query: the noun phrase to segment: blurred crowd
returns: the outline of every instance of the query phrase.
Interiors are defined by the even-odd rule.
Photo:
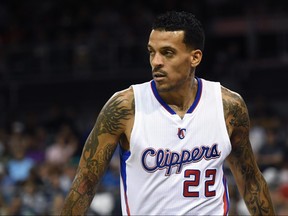
[[[0,128],[0,202],[0,215],[58,215],[61,208],[65,197],[70,187],[75,174],[84,143],[93,125],[92,123],[85,128],[80,127],[82,119],[77,119],[76,114],[61,107],[54,105],[46,115],[46,117],[40,116],[34,113],[29,116],[27,121],[20,120],[11,122],[8,126]],[[118,155],[116,152],[110,166],[101,184],[98,189],[98,196],[102,196],[91,207],[91,214],[96,215],[111,214],[114,212],[119,214],[119,178]],[[95,121],[95,116],[91,116],[90,122]]]
[[[132,77],[141,74],[140,68],[147,67],[148,61],[145,51],[146,42],[152,19],[157,12],[172,9],[187,9],[196,13],[207,28],[207,49],[210,55],[205,55],[204,64],[200,70],[200,77],[218,79],[226,86],[241,93],[247,101],[251,119],[251,143],[259,166],[269,186],[277,215],[288,215],[288,161],[285,157],[288,153],[288,122],[287,109],[280,105],[276,110],[271,98],[266,98],[263,89],[258,87],[263,84],[264,90],[268,85],[265,81],[256,83],[257,89],[251,89],[242,84],[252,76],[248,72],[244,74],[243,61],[246,53],[243,39],[234,41],[225,37],[219,44],[218,39],[212,38],[208,28],[213,16],[221,14],[225,16],[246,14],[249,2],[234,1],[227,10],[216,10],[216,2],[220,3],[226,1],[187,1],[165,0],[150,1],[130,0],[123,3],[113,0],[103,2],[93,1],[70,1],[30,0],[26,1],[4,0],[0,2],[0,215],[57,215],[62,207],[64,199],[72,183],[86,138],[92,128],[103,102],[102,98],[109,99],[101,87],[97,96],[91,90],[87,94],[94,94],[93,102],[89,106],[81,105],[86,95],[78,89],[79,97],[70,92],[79,87],[76,82],[71,89],[64,85],[70,93],[61,98],[63,104],[53,104],[51,98],[42,96],[40,86],[27,93],[25,100],[20,97],[26,88],[17,91],[15,79],[20,86],[26,86],[34,80],[54,84],[46,88],[47,94],[56,91],[52,98],[62,94],[63,89],[55,90],[54,80],[85,79],[102,78],[108,75],[117,78],[123,76]],[[89,210],[89,215],[120,215],[119,174],[119,156],[117,150],[110,165],[97,190],[97,194],[94,199]],[[249,214],[235,186],[235,182],[228,168],[225,168],[231,195],[230,214],[239,215]],[[285,11],[281,5],[267,0],[260,3],[257,12],[264,13],[268,11],[281,14]],[[278,95],[283,102],[287,102],[285,95],[273,94],[277,88],[271,87],[272,100]],[[66,99],[72,96],[76,106],[67,106]],[[272,83],[269,68],[269,85],[277,84],[285,79]],[[256,90],[261,97],[253,95]],[[125,66],[125,70],[121,70],[121,66]],[[139,67],[136,71],[133,65]],[[269,49],[265,49],[268,54]]]

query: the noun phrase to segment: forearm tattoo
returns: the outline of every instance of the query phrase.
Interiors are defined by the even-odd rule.
[[[231,93],[228,97],[223,99],[224,110],[227,127],[228,127],[231,133],[232,148],[233,148],[232,152],[233,158],[230,162],[238,171],[241,174],[239,175],[244,177],[243,193],[243,197],[246,204],[251,214],[256,215],[273,215],[273,208],[267,184],[259,170],[254,158],[253,152],[251,146],[249,139],[249,135],[250,123],[247,109],[245,104],[243,100],[238,96]]]
[[[96,192],[96,187],[105,171],[105,170],[109,163],[117,146],[116,143],[102,143],[99,146],[99,137],[104,134],[108,134],[115,136],[124,129],[124,125],[123,121],[128,120],[134,112],[134,102],[131,103],[131,107],[122,105],[126,103],[120,93],[108,101],[101,111],[94,127],[86,141],[82,154],[82,156],[76,176],[74,180],[69,194],[66,199],[62,214],[65,215],[85,214]]]

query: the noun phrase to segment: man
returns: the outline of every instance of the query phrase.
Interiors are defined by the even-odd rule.
[[[122,210],[124,215],[227,215],[229,207],[229,200],[226,182],[223,172],[223,162],[227,162],[235,178],[239,191],[243,197],[251,214],[256,215],[273,215],[274,212],[267,185],[258,168],[253,155],[249,138],[249,118],[246,106],[240,95],[227,89],[216,82],[206,81],[195,76],[195,69],[201,62],[204,43],[204,34],[201,24],[192,14],[184,12],[169,12],[158,17],[153,25],[148,44],[153,80],[142,84],[135,85],[125,90],[115,93],[102,109],[84,147],[77,173],[70,192],[67,196],[62,215],[83,215],[87,210],[94,196],[96,187],[104,173],[118,144],[121,150],[121,188]]]

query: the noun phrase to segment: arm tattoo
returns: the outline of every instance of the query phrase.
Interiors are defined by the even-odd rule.
[[[250,122],[247,109],[245,104],[241,97],[239,99],[239,95],[233,94],[227,91],[228,98],[223,98],[223,103],[226,122],[228,131],[230,130],[232,147],[233,149],[232,154],[233,156],[230,162],[237,171],[240,177],[242,176],[244,181],[242,190],[244,199],[248,209],[249,209],[250,213],[258,215],[273,215],[273,208],[270,196],[268,187],[266,182],[259,170],[255,160],[249,139]]]
[[[109,133],[115,136],[115,132],[121,128],[122,126],[123,128],[123,123],[121,123],[121,120],[127,120],[130,118],[127,116],[131,115],[131,109],[127,108],[120,104],[124,101],[120,99],[121,95],[120,95],[111,99],[110,103],[108,103],[106,107],[102,110],[99,116],[99,120],[100,124],[96,127],[100,136],[103,133]]]
[[[97,153],[97,158],[99,155],[99,158],[95,159],[94,163],[99,165],[98,166],[92,167],[92,171],[90,167],[84,168],[78,167],[77,174],[74,180],[70,191],[68,195],[63,209],[61,215],[74,215],[85,214],[89,207],[91,202],[94,197],[96,190],[97,183],[99,182],[101,176],[100,175],[104,173],[105,167],[105,160],[110,161],[111,158],[115,149],[115,144],[107,144],[106,149]],[[95,173],[97,174],[93,173],[93,169],[98,171]],[[101,163],[103,165],[101,168]]]
[[[123,133],[125,124],[123,121],[128,120],[134,114],[134,101],[133,99],[130,108],[122,104],[128,103],[121,94],[117,94],[104,106],[99,115],[95,125],[86,141],[82,154],[82,156],[78,170],[70,191],[66,199],[62,214],[64,215],[81,214],[85,214],[95,194],[97,185],[105,171],[105,170],[109,163],[117,146],[116,143],[104,143],[99,146],[99,136],[104,135],[119,136]]]
[[[227,126],[227,131],[231,131],[231,128],[238,127],[244,129],[249,130],[250,124],[249,116],[248,115],[246,111],[246,106],[244,102],[244,101],[237,102],[234,100],[237,100],[237,96],[236,96],[231,93],[227,91],[225,92],[229,95],[229,99],[227,99],[223,98],[223,104],[224,110],[225,120],[228,121]],[[232,100],[230,99],[231,97],[232,99]]]
[[[132,110],[134,107],[132,101],[132,108],[129,109],[122,105],[123,99],[121,99],[121,95],[117,95],[109,101],[100,113],[94,129],[92,131],[85,145],[85,148],[83,154],[84,159],[87,163],[87,168],[94,173],[99,174],[97,167],[101,167],[102,164],[99,164],[99,161],[106,161],[110,159],[106,155],[112,154],[113,149],[107,152],[109,154],[100,154],[100,156],[105,158],[96,158],[98,160],[92,159],[97,149],[99,143],[98,138],[101,134],[107,133],[113,135],[117,135],[114,133],[124,127],[124,124],[120,121],[128,120],[133,112]],[[106,150],[109,150],[108,145]]]

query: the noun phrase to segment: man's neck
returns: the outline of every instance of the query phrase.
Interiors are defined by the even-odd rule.
[[[177,91],[166,93],[164,93],[160,94],[161,98],[180,116],[184,116],[193,103],[194,102],[198,87],[198,83],[196,79],[193,77],[192,81],[188,84],[183,86]]]

